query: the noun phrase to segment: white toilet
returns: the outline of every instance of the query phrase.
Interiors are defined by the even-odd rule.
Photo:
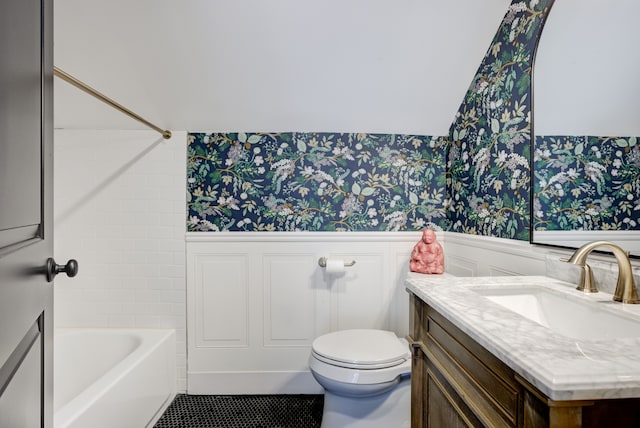
[[[321,428],[410,428],[410,385],[411,355],[407,341],[388,331],[363,329],[333,332],[316,338],[312,345],[312,351],[309,362],[311,372],[315,378],[325,388],[324,407]]]

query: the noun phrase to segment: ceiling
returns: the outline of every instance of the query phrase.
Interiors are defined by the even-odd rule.
[[[55,65],[163,128],[193,131],[300,131],[407,133],[444,136],[510,2],[505,0],[318,0],[55,0],[54,19],[54,58]],[[143,129],[141,125],[56,78],[55,87],[55,127],[60,128],[87,129]]]

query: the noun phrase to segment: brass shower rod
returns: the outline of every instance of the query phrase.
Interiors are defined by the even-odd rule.
[[[54,66],[54,75],[105,103],[134,119],[142,123],[148,127],[160,133],[164,139],[170,139],[172,134],[171,131],[163,129],[155,125],[118,103],[111,99],[79,80],[60,69]]]

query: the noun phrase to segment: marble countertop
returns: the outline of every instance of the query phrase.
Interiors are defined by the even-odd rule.
[[[576,291],[574,284],[543,276],[475,277],[457,277],[446,275],[429,275],[409,273],[406,283],[406,288],[443,315],[459,328],[486,348],[521,376],[553,400],[577,400],[640,397],[640,330],[637,337],[614,338],[601,340],[578,340],[558,334],[547,328],[493,302],[472,290],[482,288],[524,286],[545,287],[578,299],[587,299],[597,303],[606,311],[611,311],[633,319],[640,320],[640,305],[625,305],[611,301],[611,295],[606,293],[586,294]]]

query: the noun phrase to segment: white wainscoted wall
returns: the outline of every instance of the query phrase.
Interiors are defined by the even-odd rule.
[[[241,233],[190,233],[187,237],[188,392],[193,394],[300,393],[316,393],[322,390],[307,370],[310,346],[315,337],[336,330],[355,328],[373,328],[390,330],[404,336],[408,331],[408,298],[403,286],[411,250],[421,236],[420,232],[388,233],[325,233],[319,232]],[[337,275],[330,275],[317,263],[321,257],[355,263]]]
[[[448,232],[444,235],[445,267],[447,272],[456,276],[495,276],[518,275],[542,275],[545,271],[545,261],[548,248],[532,246],[527,242],[490,237],[470,235],[458,233]]]
[[[391,330],[400,336],[408,334],[408,297],[404,285],[411,250],[420,237],[418,232],[380,232],[318,233],[298,232],[266,233],[187,233],[187,264],[188,392],[194,394],[319,393],[321,389],[307,370],[310,345],[316,336],[332,331],[350,328],[374,328]],[[544,275],[548,250],[518,241],[445,232],[437,234],[444,248],[446,271],[458,276]],[[317,264],[320,257],[357,262],[338,277],[330,276]]]

